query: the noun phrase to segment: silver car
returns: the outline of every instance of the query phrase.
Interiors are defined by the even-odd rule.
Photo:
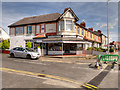
[[[29,48],[17,47],[16,47],[10,50],[10,57],[19,57],[33,59],[38,59],[40,56],[41,55],[37,52],[33,52],[35,51]]]

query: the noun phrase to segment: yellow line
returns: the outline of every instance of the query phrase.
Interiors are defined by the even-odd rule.
[[[90,84],[86,84],[88,83],[85,84],[94,88],[98,89],[99,88]]]
[[[81,85],[88,88],[92,90],[96,90],[91,87],[85,85]]]
[[[6,68],[0,68],[0,69],[4,71],[8,71],[9,73],[9,71],[19,73],[31,75],[36,76],[41,75],[45,75],[45,77],[51,78],[64,81],[72,83],[79,85],[81,84],[75,81],[71,80],[69,80],[69,79],[57,76],[50,75],[38,73],[34,73],[25,71],[17,70]]]
[[[92,64],[90,63],[80,63],[70,62],[66,61],[68,62],[61,61],[49,60],[39,60],[41,61],[54,62],[64,63],[68,63],[81,64]]]
[[[42,61],[54,62],[66,63],[74,63],[72,62],[68,62],[60,61],[48,60],[39,60]]]

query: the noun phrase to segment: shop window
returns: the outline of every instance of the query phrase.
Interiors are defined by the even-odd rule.
[[[16,27],[16,35],[24,34],[23,33],[23,27]]]
[[[72,20],[66,20],[66,31],[72,31]]]
[[[77,44],[77,50],[83,50],[83,44]]]
[[[32,32],[32,26],[28,26],[28,34],[31,34]]]
[[[41,26],[41,33],[44,33],[44,30],[45,28],[43,23]]]
[[[49,43],[48,46],[48,50],[51,51],[62,51],[62,44],[60,43]]]

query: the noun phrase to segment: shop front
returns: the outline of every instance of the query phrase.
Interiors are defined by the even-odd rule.
[[[56,41],[44,39],[43,42],[46,46],[46,54],[49,55],[71,55],[82,54],[82,50],[84,49],[85,44],[89,45],[89,42],[83,41],[70,41],[62,40]]]

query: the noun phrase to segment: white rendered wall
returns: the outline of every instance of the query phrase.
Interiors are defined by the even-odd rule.
[[[20,47],[22,44],[22,47],[25,47],[25,40],[32,40],[33,36],[25,36],[21,35],[23,36],[11,36],[10,39],[10,49],[11,49],[15,47]]]

